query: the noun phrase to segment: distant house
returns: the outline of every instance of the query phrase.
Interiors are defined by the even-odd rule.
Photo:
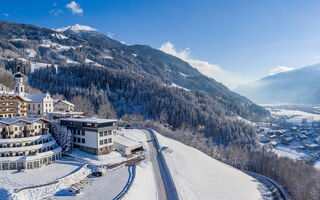
[[[49,93],[44,94],[42,93],[40,94],[25,94],[27,95],[23,96],[29,100],[28,104],[29,112],[30,115],[45,115],[54,111],[53,100],[50,95]]]
[[[316,143],[320,144],[320,136],[319,136],[315,138]]]
[[[285,131],[283,130],[277,130],[273,132],[277,135],[281,135],[285,133]]]
[[[298,133],[298,138],[303,139],[301,140],[306,139],[309,138],[305,135],[301,133],[299,135]]]
[[[319,145],[315,143],[309,143],[305,144],[305,147],[311,150],[315,150],[319,148]]]
[[[261,138],[260,136],[260,142],[263,143],[267,143],[271,141],[272,140],[268,137],[266,137],[262,136]]]
[[[57,112],[73,112],[74,110],[75,105],[70,102],[65,100],[55,99],[54,100],[54,111]]]
[[[270,144],[271,145],[274,147],[277,146],[278,143],[275,141],[271,141]]]
[[[290,136],[291,137],[284,137],[282,140],[283,145],[284,144],[288,144],[287,145],[291,143],[292,142],[294,138]]]

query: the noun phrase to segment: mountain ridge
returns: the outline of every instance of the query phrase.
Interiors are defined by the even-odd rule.
[[[242,85],[235,89],[235,91],[246,96],[256,102],[264,104],[277,104],[281,103],[302,104],[320,104],[320,81],[318,77],[320,76],[320,64],[316,64],[314,65],[308,66],[297,69],[268,76],[248,84]]]

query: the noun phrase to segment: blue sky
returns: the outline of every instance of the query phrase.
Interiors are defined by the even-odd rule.
[[[97,29],[104,34],[110,33],[114,39],[130,44],[146,44],[156,48],[161,48],[166,52],[174,54],[194,64],[202,64],[202,71],[231,86],[244,82],[257,79],[270,74],[271,70],[280,71],[320,63],[320,1],[284,0],[253,1],[239,0],[135,0],[77,0],[73,3],[69,0],[24,1],[10,0],[2,3],[0,8],[1,20],[32,24],[43,27],[56,28],[76,24],[88,25]]]

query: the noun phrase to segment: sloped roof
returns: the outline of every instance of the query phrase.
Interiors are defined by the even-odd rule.
[[[70,106],[74,106],[75,105],[70,102],[65,100],[64,100],[58,100]]]
[[[42,118],[38,118],[22,117],[17,117],[15,118],[4,118],[0,119],[0,123],[7,124],[7,125],[15,123],[21,121],[28,123],[33,123],[40,120],[47,122],[51,122],[49,120]]]
[[[42,94],[27,94],[23,97],[27,97],[26,98],[31,100],[33,102],[42,102],[46,95],[47,94],[40,93]]]

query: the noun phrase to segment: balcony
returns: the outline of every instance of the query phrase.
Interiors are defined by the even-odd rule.
[[[2,134],[0,135],[8,135],[10,133],[6,131],[4,131],[0,133]]]

